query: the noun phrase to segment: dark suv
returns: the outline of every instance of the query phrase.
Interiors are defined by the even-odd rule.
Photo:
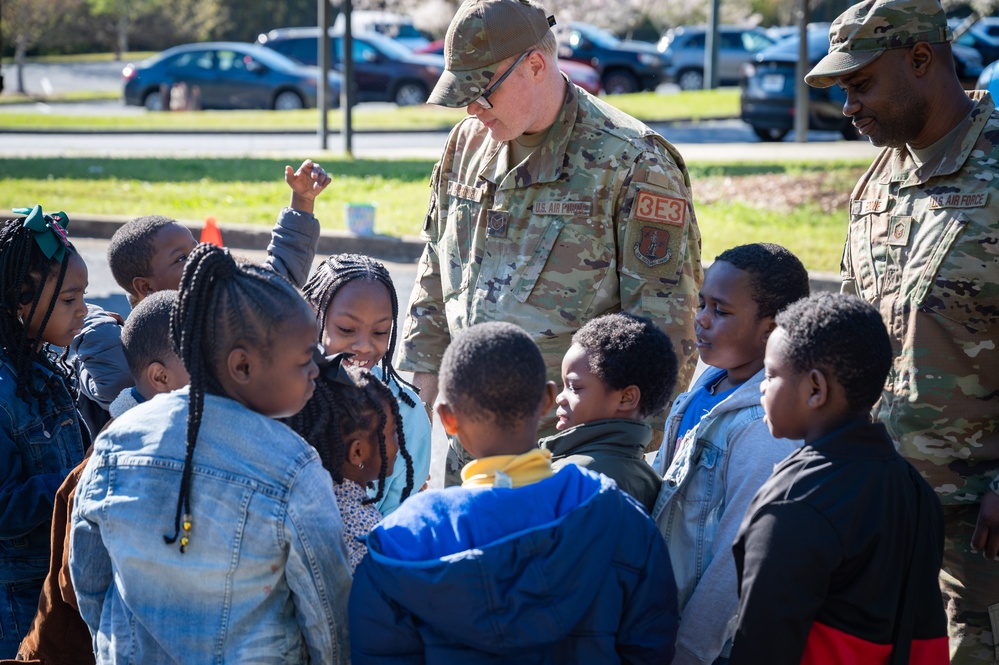
[[[609,94],[623,94],[655,89],[664,79],[663,69],[665,61],[654,45],[644,42],[619,40],[608,32],[587,23],[571,23],[567,28],[557,32],[559,39],[559,59],[577,61],[592,66],[599,72],[604,91]]]
[[[754,133],[764,141],[781,141],[794,127],[796,68],[798,57],[799,38],[793,35],[757,53],[753,60],[743,66],[741,86],[741,119],[751,125]],[[846,94],[836,85],[826,88],[809,88],[809,129],[839,131],[847,140],[860,138],[849,119],[842,112]],[[822,25],[808,31],[807,46],[809,69],[825,56],[829,47],[828,27]]]
[[[353,33],[354,82],[357,102],[388,101],[402,106],[423,104],[445,68],[443,56],[416,54],[390,38],[375,32]],[[259,36],[256,42],[304,64],[314,66],[318,64],[318,27],[276,29]],[[331,31],[331,67],[341,73],[343,68],[344,39],[342,35]]]

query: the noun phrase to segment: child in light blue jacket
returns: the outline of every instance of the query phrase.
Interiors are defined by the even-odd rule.
[[[700,356],[708,366],[689,391],[676,398],[667,420],[664,441],[653,464],[664,480],[652,514],[667,542],[676,575],[681,619],[674,665],[724,663],[731,645],[730,623],[738,606],[736,574],[731,546],[750,500],[772,472],[774,465],[799,446],[800,442],[774,438],[767,429],[760,400],[766,344],[780,310],[810,293],[807,271],[793,254],[779,245],[761,243],[741,246],[723,252],[706,271],[694,324]]]

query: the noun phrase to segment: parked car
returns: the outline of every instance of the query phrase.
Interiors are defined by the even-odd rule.
[[[985,19],[980,19],[954,39],[954,44],[972,48],[978,52],[981,58],[981,64],[986,65],[999,59],[999,35],[994,36],[988,33],[988,25],[981,22]],[[957,29],[964,23],[964,19],[951,19],[947,22],[956,35]]]
[[[590,65],[598,71],[603,88],[608,94],[622,94],[655,89],[664,79],[664,59],[652,44],[628,40],[620,40],[608,32],[589,24],[575,22],[556,32],[559,39],[559,61],[571,60]]]
[[[993,98],[993,102],[999,100],[999,59],[985,67],[982,73],[977,80],[976,89],[983,90],[987,90]]]
[[[666,78],[675,83],[683,90],[698,90],[704,88],[705,72],[704,68],[707,33],[707,26],[703,25],[678,26],[666,32],[657,45],[657,49],[663,54],[666,60]],[[764,29],[746,26],[722,25],[719,28],[718,81],[720,85],[736,85],[739,81],[741,66],[750,60],[757,53],[776,42]]]
[[[136,64],[128,64],[123,71],[125,103],[157,111],[165,108],[165,91],[171,90],[175,84],[183,84],[187,92],[185,102],[195,101],[197,107],[208,109],[237,109],[260,108],[282,110],[315,107],[319,72],[316,68],[303,66],[276,52],[251,44],[232,42],[209,42],[188,44],[174,47]],[[333,71],[328,76],[329,101],[332,108],[339,105],[341,77]]]
[[[571,81],[591,94],[598,95],[601,90],[601,82],[598,72],[591,66],[578,62],[559,59],[559,68]],[[415,53],[426,53],[442,55],[444,50],[444,39],[429,42],[426,46],[414,50]]]
[[[393,102],[401,106],[421,104],[425,102],[444,69],[444,57],[430,54],[416,54],[390,38],[375,32],[360,32],[353,35],[353,74],[357,102],[378,101]],[[315,66],[318,62],[318,27],[276,29],[258,36],[257,43],[307,65]],[[339,72],[343,70],[344,42],[343,35],[331,29],[331,67]]]
[[[975,48],[959,43],[952,42],[951,46],[957,74],[962,81],[974,81],[981,73],[984,67],[982,58],[980,54]]]
[[[384,11],[366,10],[353,10],[351,14],[352,32],[377,32],[393,39],[410,49],[414,51],[427,45],[429,41],[415,26],[412,19],[402,14]],[[344,31],[344,15],[341,11],[332,25],[334,33],[341,35]]]
[[[765,141],[780,141],[794,128],[796,68],[799,44],[799,36],[791,36],[757,53],[751,61],[743,65],[741,84],[741,119],[751,125],[755,134]],[[809,88],[809,129],[839,131],[847,140],[860,138],[849,118],[841,114],[846,95],[838,86],[827,88]],[[807,50],[810,66],[814,66],[829,50],[828,26],[808,30]]]

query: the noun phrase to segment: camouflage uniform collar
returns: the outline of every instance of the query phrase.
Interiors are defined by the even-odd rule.
[[[955,138],[950,148],[920,167],[917,166],[906,148],[887,148],[892,151],[892,168],[884,172],[879,180],[880,184],[901,183],[902,187],[920,185],[935,177],[946,176],[957,172],[966,163],[995,109],[995,104],[987,91],[977,90],[968,92],[969,97],[976,103],[971,113],[971,120]]]
[[[562,177],[565,154],[575,125],[579,108],[579,97],[573,84],[562,74],[566,84],[566,95],[560,112],[549,131],[547,139],[526,161],[523,166],[517,168],[514,180],[504,184],[500,189],[519,187],[530,184],[555,182]]]

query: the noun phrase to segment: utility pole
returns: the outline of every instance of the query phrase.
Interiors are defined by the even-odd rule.
[[[319,28],[317,65],[319,70],[317,81],[317,107],[319,111],[319,126],[318,133],[320,150],[325,151],[327,147],[328,133],[329,87],[328,73],[330,68],[330,40],[328,34],[330,22],[329,0],[317,0],[318,4],[317,11],[317,23]]]
[[[803,79],[810,69],[810,63],[808,57],[808,34],[809,0],[799,0],[798,20],[799,34],[799,40],[798,59],[795,72],[795,114],[794,129],[796,142],[803,143],[808,141],[809,113],[809,87]]]
[[[352,114],[354,103],[354,88],[352,22],[352,0],[342,0],[342,6],[341,10],[344,16],[344,26],[342,64],[341,108],[343,112],[343,122],[344,150],[348,157],[353,157],[352,146],[353,133],[352,124]]]
[[[720,0],[711,0],[709,7],[709,20],[706,30],[704,73],[703,89],[717,89],[718,83],[719,31]]]

